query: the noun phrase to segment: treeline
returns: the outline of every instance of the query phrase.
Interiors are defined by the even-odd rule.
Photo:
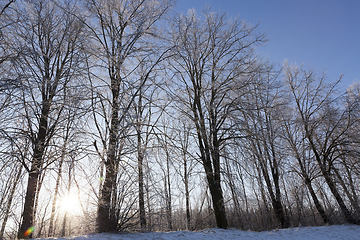
[[[1,0],[0,25],[0,219],[1,225],[0,238],[59,236],[96,232],[174,230],[186,229],[191,230],[213,227],[261,230],[306,225],[345,223],[359,224],[360,218],[359,192],[360,156],[360,84],[353,84],[344,93],[339,86],[341,78],[334,82],[311,70],[285,63],[280,70],[256,56],[258,46],[266,41],[266,36],[257,32],[256,26],[206,8],[201,15],[190,9],[186,16],[171,11],[175,3],[171,0],[106,0],[52,1],[38,0]],[[70,210],[63,205],[65,196],[76,196],[78,209]]]

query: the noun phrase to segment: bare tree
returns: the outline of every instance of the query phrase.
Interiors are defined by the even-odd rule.
[[[355,84],[344,94],[338,94],[336,84],[325,84],[325,78],[317,78],[312,72],[285,65],[284,82],[277,81],[280,72],[259,61],[254,52],[255,46],[265,41],[264,35],[256,33],[256,27],[205,8],[201,16],[190,10],[186,16],[178,15],[163,24],[174,0],[82,0],[78,1],[40,0],[0,0],[0,221],[0,238],[10,236],[21,238],[71,234],[83,230],[74,226],[88,225],[92,231],[111,232],[126,230],[168,230],[186,228],[190,230],[216,226],[220,228],[235,227],[257,230],[293,225],[307,221],[315,223],[333,223],[341,210],[347,222],[359,224],[360,215],[359,183],[360,171],[360,134],[360,86]],[[80,193],[82,183],[89,202],[85,208],[81,203],[82,214],[90,217],[77,225],[68,210],[59,211],[63,196],[77,188]],[[35,233],[24,236],[25,231],[35,229]]]
[[[186,225],[187,230],[192,230],[191,221],[191,212],[190,199],[190,195],[192,188],[190,183],[192,174],[193,175],[193,171],[197,163],[196,158],[191,151],[193,135],[192,131],[193,129],[191,125],[186,122],[186,118],[181,117],[174,123],[178,123],[176,131],[178,150],[180,168],[175,167],[175,169],[180,176],[184,184],[185,196]],[[182,170],[178,170],[182,168],[180,167],[184,168]]]
[[[143,106],[142,99],[143,97],[142,92],[140,89],[139,93],[137,105],[137,114],[136,127],[137,141],[138,163],[138,173],[139,195],[139,203],[140,221],[140,225],[142,230],[146,230],[146,220],[145,205],[144,182],[144,172],[143,170],[145,153],[147,144],[148,144],[147,137],[148,139],[148,133],[145,138],[146,138],[145,143],[143,143],[142,136],[142,125],[144,108]]]
[[[105,69],[109,75],[103,78],[102,84],[106,85],[110,91],[110,115],[108,124],[109,134],[108,140],[103,141],[103,147],[106,152],[106,159],[104,163],[106,171],[100,194],[97,218],[98,228],[99,232],[109,231],[113,231],[117,229],[117,221],[114,215],[112,197],[116,185],[117,171],[119,162],[118,149],[119,137],[121,132],[120,125],[127,113],[135,97],[142,86],[133,94],[121,90],[131,87],[131,82],[132,72],[138,67],[140,63],[147,60],[147,57],[151,51],[151,45],[150,36],[156,36],[155,24],[168,10],[171,6],[173,2],[165,0],[160,2],[136,1],[132,0],[120,1],[109,0],[105,1],[90,0],[84,2],[91,14],[90,18],[93,24],[88,24],[89,30],[92,34],[94,41],[96,45],[94,53],[97,57],[95,60],[101,70]],[[129,100],[125,101],[126,93]],[[155,68],[153,63],[150,69]],[[148,68],[147,72],[152,72]],[[125,105],[123,109],[119,107]]]
[[[18,133],[30,139],[33,147],[32,157],[29,162],[22,161],[23,166],[29,174],[28,183],[25,199],[22,223],[19,232],[19,237],[24,237],[24,232],[34,225],[35,207],[35,199],[40,187],[40,180],[45,168],[52,163],[44,158],[49,143],[62,120],[62,112],[67,104],[67,90],[74,75],[74,65],[78,65],[79,57],[79,48],[77,43],[81,32],[81,24],[57,7],[53,3],[42,1],[29,2],[23,1],[16,4],[17,17],[19,21],[11,26],[10,33],[6,38],[13,38],[12,50],[21,52],[14,62],[15,73],[22,79],[22,85],[16,100],[22,108],[19,112],[19,117],[23,123],[24,128]]]
[[[173,132],[170,126],[171,126],[167,119],[163,119],[162,124],[160,128],[161,134],[157,134],[158,143],[159,147],[158,148],[158,162],[160,167],[162,171],[163,189],[163,198],[165,202],[166,215],[167,225],[167,229],[171,231],[173,229],[172,206],[172,177],[171,165],[173,165],[171,160],[172,158],[172,147]]]
[[[282,163],[283,156],[281,153],[281,127],[280,122],[281,110],[284,106],[279,88],[276,71],[269,70],[264,74],[259,74],[256,81],[249,85],[249,94],[244,97],[248,105],[243,110],[243,117],[239,120],[244,119],[243,128],[248,132],[249,150],[252,155],[260,175],[265,183],[276,218],[283,228],[288,226],[288,222],[286,218],[282,198],[281,187]]]
[[[146,71],[146,64],[143,63],[139,70],[139,79],[142,79],[139,83],[143,87],[139,86],[140,89],[134,103],[135,127],[137,142],[137,160],[138,177],[139,199],[139,204],[140,226],[142,230],[145,230],[147,225],[146,222],[145,197],[145,190],[144,169],[146,166],[146,157],[148,152],[147,150],[153,139],[156,134],[157,125],[162,116],[167,104],[163,104],[164,101],[161,100],[161,92],[158,86],[162,84],[157,82],[156,77],[157,73],[151,76]],[[147,84],[143,84],[144,80],[148,82]],[[150,60],[147,64],[152,64]]]
[[[282,122],[284,128],[284,132],[283,136],[289,144],[289,148],[288,150],[294,157],[297,163],[294,167],[294,171],[300,175],[304,182],[310,194],[315,206],[321,217],[324,223],[328,223],[329,219],[322,205],[317,196],[314,188],[312,183],[314,179],[318,174],[315,163],[310,159],[313,157],[309,151],[306,144],[304,135],[300,128],[296,123],[292,117],[293,113],[292,111],[289,111]]]
[[[290,89],[291,95],[294,102],[298,120],[301,125],[308,145],[314,155],[314,158],[329,188],[346,219],[350,223],[356,223],[357,221],[347,206],[344,198],[341,193],[337,183],[340,179],[340,175],[336,174],[337,170],[336,163],[343,155],[341,148],[347,148],[348,144],[348,139],[347,134],[351,128],[357,121],[352,118],[349,109],[342,108],[339,104],[340,97],[336,95],[336,87],[337,83],[329,85],[325,83],[325,76],[316,79],[315,73],[311,71],[306,71],[296,67],[287,66],[285,67],[286,81]]]
[[[172,40],[175,45],[174,56],[171,63],[176,75],[179,86],[173,98],[179,101],[179,109],[190,118],[196,128],[198,145],[201,159],[204,168],[212,199],[217,226],[221,228],[227,228],[227,224],[224,199],[221,184],[221,153],[223,144],[236,135],[228,120],[240,90],[235,95],[235,91],[241,89],[246,83],[250,72],[254,71],[254,60],[252,54],[252,47],[264,40],[262,35],[256,36],[253,28],[238,20],[231,21],[227,20],[225,15],[214,13],[209,11],[205,12],[203,22],[198,18],[194,11],[190,11],[188,16],[181,16],[174,20],[172,31]]]

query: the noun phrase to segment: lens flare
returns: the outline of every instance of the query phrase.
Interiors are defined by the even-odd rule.
[[[25,231],[24,236],[25,237],[29,236],[34,230],[34,227],[31,227]]]

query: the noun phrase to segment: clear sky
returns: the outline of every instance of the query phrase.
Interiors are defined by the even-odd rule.
[[[178,0],[177,4],[174,10],[181,13],[186,14],[188,8],[194,8],[199,14],[206,4],[210,5],[212,10],[216,11],[227,12],[230,17],[238,17],[251,23],[255,24],[259,23],[258,32],[267,33],[268,42],[264,45],[258,48],[258,52],[266,59],[275,64],[281,65],[286,58],[289,63],[294,63],[315,69],[319,76],[323,71],[327,74],[329,81],[335,81],[344,73],[342,86],[345,87],[356,81],[360,81],[360,0]]]

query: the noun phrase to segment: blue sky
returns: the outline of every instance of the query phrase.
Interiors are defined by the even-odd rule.
[[[230,17],[236,17],[254,24],[259,23],[258,31],[267,33],[268,42],[264,45],[258,48],[258,52],[266,59],[275,64],[281,65],[286,58],[289,63],[294,63],[315,69],[319,76],[324,72],[327,74],[329,81],[335,81],[344,73],[341,86],[344,88],[355,81],[360,81],[360,0],[178,0],[177,4],[174,10],[181,13],[186,14],[188,8],[194,8],[199,14],[206,4],[210,5],[213,11],[227,12]]]

